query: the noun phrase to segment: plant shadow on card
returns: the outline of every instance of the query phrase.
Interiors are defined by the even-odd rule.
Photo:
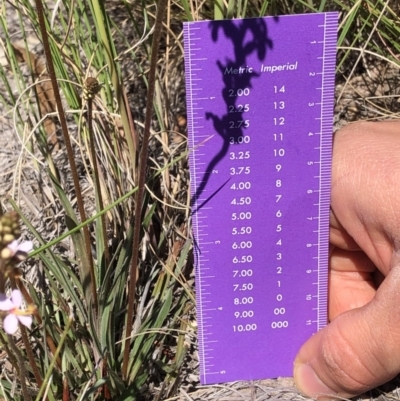
[[[211,175],[218,164],[227,154],[231,146],[242,143],[246,126],[244,113],[248,111],[245,105],[238,103],[254,85],[260,74],[248,68],[249,60],[255,53],[260,63],[266,59],[268,49],[273,49],[273,42],[268,36],[267,20],[263,18],[250,18],[252,19],[210,21],[209,26],[212,40],[221,51],[221,59],[216,61],[223,85],[221,96],[225,105],[225,113],[221,116],[210,111],[205,112],[205,119],[211,120],[215,131],[222,139],[222,146],[206,167],[204,175],[191,201],[191,206],[197,211],[223,188],[218,189],[206,199],[201,199],[201,195],[206,187]],[[230,59],[226,57],[223,50],[228,40],[232,42],[234,59]],[[278,16],[272,20],[278,21]],[[228,179],[223,185],[227,185]]]

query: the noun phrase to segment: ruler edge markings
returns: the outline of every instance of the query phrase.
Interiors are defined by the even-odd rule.
[[[186,38],[196,35],[191,31],[195,30],[199,30],[200,28],[191,27],[192,23],[184,23],[183,29],[184,35],[185,54],[187,54],[187,58],[184,63],[185,67],[188,71],[186,79],[186,87],[187,119],[191,122],[192,130],[191,135],[188,134],[188,140],[189,150],[195,152],[194,135],[195,128],[193,125],[194,122],[193,111],[192,76],[191,66],[192,56],[191,44],[186,41]],[[196,319],[198,323],[197,329],[199,364],[199,371],[200,379],[206,377],[206,364],[204,331],[203,322],[204,322],[201,298],[202,296],[202,292],[201,285],[196,287],[196,292],[195,296],[196,300]],[[200,237],[198,230],[198,216],[195,216],[197,232],[193,232],[193,250],[195,273],[196,278],[201,280],[200,263],[200,251],[197,245]],[[190,176],[190,185],[191,197],[195,192],[197,187],[196,174],[193,173],[194,177]],[[189,170],[195,171],[196,166],[196,162],[193,157],[189,157]]]
[[[337,41],[337,29],[339,16],[337,12],[324,13],[324,32],[323,55],[323,68],[321,98],[321,126],[320,145],[321,149],[320,156],[320,182],[319,201],[320,205],[318,225],[319,258],[318,259],[318,288],[317,331],[321,330],[328,322],[328,277],[329,273],[328,269],[329,255],[329,234],[324,234],[322,229],[329,226],[330,191],[331,187],[333,120],[332,112],[334,105],[334,97],[331,90],[325,89],[335,86],[336,53]],[[331,40],[331,36],[335,37],[335,41]],[[325,40],[329,34],[329,41]],[[329,57],[326,57],[328,52]]]

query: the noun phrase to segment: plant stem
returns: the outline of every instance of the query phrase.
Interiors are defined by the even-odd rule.
[[[87,97],[87,121],[89,136],[89,143],[91,156],[92,160],[93,170],[93,177],[95,186],[95,190],[97,194],[98,206],[100,211],[103,210],[104,205],[103,204],[102,196],[99,177],[98,170],[97,159],[95,147],[95,141],[93,129],[93,116],[92,111],[93,105],[93,101],[92,97]],[[103,240],[104,256],[104,262],[106,266],[108,265],[110,260],[107,235],[106,218],[105,214],[102,214],[100,217]],[[102,263],[99,260],[98,263]]]
[[[27,385],[26,384],[27,378],[24,359],[21,354],[21,353],[16,345],[12,336],[8,334],[7,336],[10,347],[14,353],[16,358],[18,362],[19,373],[20,379],[21,389],[24,401],[30,401],[32,400],[28,391]]]
[[[130,274],[128,294],[128,308],[125,329],[124,352],[122,370],[123,377],[127,380],[130,346],[130,333],[132,325],[137,280],[138,276],[138,266],[140,239],[141,225],[142,205],[144,194],[150,132],[153,110],[153,101],[155,89],[157,63],[159,46],[162,30],[162,23],[166,7],[168,0],[159,0],[156,16],[155,25],[152,41],[152,49],[148,82],[148,87],[146,103],[146,109],[143,138],[140,155],[139,164],[138,190],[136,194],[134,224],[133,251],[130,269]]]
[[[61,336],[58,347],[48,368],[42,384],[35,400],[35,401],[39,401],[41,398],[43,394],[51,376],[53,372],[52,372],[60,353],[66,339],[69,331],[73,322],[73,318],[71,315],[68,319],[66,326]]]
[[[39,24],[43,42],[44,51],[46,58],[48,71],[51,81],[53,89],[64,140],[71,169],[77,201],[81,222],[86,221],[86,215],[79,183],[79,179],[67,125],[65,114],[63,108],[55,71],[49,43],[45,20],[42,0],[35,0],[35,3],[38,15]],[[90,234],[87,226],[84,226],[83,228],[87,258],[89,264],[88,268],[90,277],[92,293],[92,304],[95,310],[95,314],[97,317],[98,308],[97,295],[95,279],[93,259],[91,255]],[[85,280],[84,276],[81,280]]]
[[[43,381],[35,361],[35,359],[31,345],[26,330],[24,326],[20,325],[20,329],[21,335],[25,348],[26,353],[33,373],[35,377],[36,382],[39,387],[42,385]],[[19,288],[23,285],[20,280],[18,276],[14,277],[14,275],[10,275],[10,279],[12,288]]]
[[[110,29],[107,23],[105,8],[105,2],[98,0],[92,0],[94,15],[98,32],[99,41],[103,47],[104,55],[107,62],[112,83],[119,109],[122,123],[126,136],[130,156],[132,164],[132,176],[135,182],[136,180],[136,170],[137,157],[136,134],[133,126],[131,112],[125,94],[125,90],[119,77],[117,65],[114,59],[115,57],[110,30]]]

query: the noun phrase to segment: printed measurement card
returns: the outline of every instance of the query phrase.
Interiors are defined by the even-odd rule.
[[[190,159],[192,215],[196,279],[197,313],[201,383],[206,384],[238,380],[248,380],[292,376],[294,358],[301,345],[314,333],[327,323],[327,276],[332,132],[337,28],[338,13],[311,14],[216,21],[189,22],[184,25],[185,61]]]

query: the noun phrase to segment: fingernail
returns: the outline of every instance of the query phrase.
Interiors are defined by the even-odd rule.
[[[300,363],[302,364],[295,365],[294,372],[294,378],[296,385],[301,392],[309,397],[321,399],[337,398],[337,393],[325,385],[320,379],[315,372],[311,366],[305,363]]]

